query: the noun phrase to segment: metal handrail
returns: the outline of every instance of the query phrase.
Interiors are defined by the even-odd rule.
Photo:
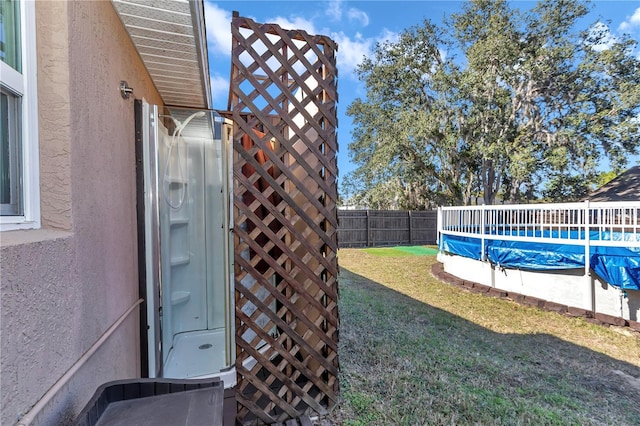
[[[454,235],[481,238],[484,247],[484,239],[498,239],[526,241],[551,242],[575,245],[584,245],[640,247],[640,201],[624,202],[585,202],[574,203],[524,204],[517,205],[440,207],[438,215],[438,239],[442,235]]]

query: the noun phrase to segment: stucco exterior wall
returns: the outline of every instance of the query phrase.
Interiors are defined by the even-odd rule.
[[[135,91],[134,96],[161,105],[161,100],[110,1],[86,2],[36,2],[42,230],[3,232],[0,236],[0,386],[1,424],[15,424],[42,396],[138,298],[138,287],[133,99],[125,100],[120,96],[119,83],[125,79]],[[75,416],[102,382],[140,375],[138,314],[136,310],[36,418],[36,424],[63,424]]]
[[[40,165],[41,215],[43,228],[70,230],[72,226],[71,207],[71,159],[70,96],[72,83],[69,73],[69,25],[66,2],[52,2],[46,5],[36,5],[38,83],[38,98]],[[60,19],[50,19],[53,15]]]

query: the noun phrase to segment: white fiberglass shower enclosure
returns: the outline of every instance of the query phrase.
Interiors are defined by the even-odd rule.
[[[143,371],[146,357],[149,377],[186,378],[222,377],[227,387],[235,384],[233,331],[232,265],[230,229],[230,150],[228,144],[231,125],[212,111],[206,111],[160,107],[139,102],[138,150],[139,236],[143,243],[140,247],[141,292],[146,302],[146,317],[142,317]]]

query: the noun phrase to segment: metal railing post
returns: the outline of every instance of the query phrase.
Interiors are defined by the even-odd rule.
[[[585,234],[584,239],[585,264],[584,269],[584,279],[587,285],[586,292],[586,298],[587,296],[586,304],[587,308],[593,312],[595,309],[595,303],[594,298],[595,298],[593,282],[590,271],[590,227],[591,229],[590,207],[589,200],[584,200],[584,230]]]
[[[487,258],[485,249],[486,221],[485,215],[486,211],[486,205],[482,204],[480,212],[481,216],[480,224],[481,240],[481,260],[485,262]]]
[[[438,246],[439,250],[441,250],[441,243],[442,237],[441,239],[442,223],[442,216],[443,212],[442,207],[438,207],[437,210],[437,230],[436,243]]]

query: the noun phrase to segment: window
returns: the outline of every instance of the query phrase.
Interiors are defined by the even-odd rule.
[[[40,227],[39,190],[39,169],[37,131],[36,63],[35,26],[35,1],[0,0],[0,230],[35,228]]]

